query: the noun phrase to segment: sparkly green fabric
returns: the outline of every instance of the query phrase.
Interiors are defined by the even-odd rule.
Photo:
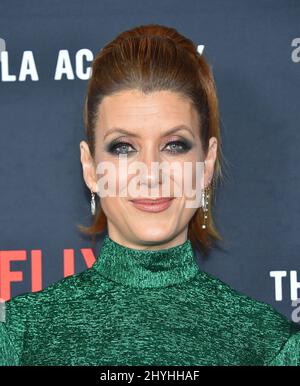
[[[300,365],[300,326],[288,320],[269,305],[242,294],[220,280],[201,270],[189,240],[175,247],[159,250],[141,250],[128,248],[117,243],[106,235],[95,263],[92,267],[80,273],[65,278],[37,292],[19,295],[6,302],[6,321],[0,324],[0,365]]]

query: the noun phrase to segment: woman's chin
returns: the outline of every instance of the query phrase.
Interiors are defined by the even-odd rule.
[[[163,241],[166,240],[172,239],[173,233],[174,235],[174,230],[169,229],[169,230],[165,227],[145,227],[145,229],[132,229],[132,233],[135,234],[136,239],[138,239],[146,243],[158,243]]]

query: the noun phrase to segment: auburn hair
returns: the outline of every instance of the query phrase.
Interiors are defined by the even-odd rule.
[[[188,237],[191,241],[194,248],[198,248],[205,256],[212,245],[219,240],[223,240],[214,223],[212,215],[216,186],[218,182],[222,177],[224,159],[221,149],[221,143],[218,102],[215,84],[210,66],[202,54],[197,51],[197,46],[188,38],[182,35],[174,28],[156,24],[148,24],[139,26],[123,32],[101,49],[94,58],[92,65],[91,75],[88,82],[83,114],[86,138],[92,157],[95,157],[95,127],[98,109],[104,97],[125,90],[137,89],[145,93],[163,90],[173,91],[190,100],[198,113],[200,125],[199,132],[204,154],[207,154],[210,137],[214,136],[218,139],[217,158],[215,163],[213,179],[209,187],[208,209],[205,229],[201,228],[205,217],[202,207],[198,208],[190,221],[188,228]],[[107,228],[107,220],[100,204],[100,198],[96,195],[96,211],[91,226],[78,225],[79,230],[86,235],[93,236],[94,242],[97,234],[101,234]]]

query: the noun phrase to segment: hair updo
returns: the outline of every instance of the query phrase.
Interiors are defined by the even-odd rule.
[[[155,24],[149,24],[136,27],[121,33],[98,52],[92,64],[91,76],[88,82],[87,91],[84,106],[84,122],[87,142],[89,146],[92,157],[95,157],[95,126],[97,118],[97,112],[103,98],[124,90],[137,89],[145,93],[166,90],[178,93],[190,100],[198,113],[200,125],[199,130],[204,154],[207,154],[210,137],[214,136],[218,139],[217,156],[212,182],[209,188],[208,210],[207,214],[206,229],[201,229],[204,218],[202,207],[197,209],[189,224],[188,236],[194,247],[199,248],[205,255],[214,242],[222,239],[214,224],[212,214],[212,207],[216,184],[222,176],[221,167],[223,161],[219,123],[219,113],[218,102],[214,80],[210,67],[203,55],[198,53],[196,45],[189,39],[180,34],[173,28]],[[97,203],[92,225],[88,227],[78,225],[79,229],[86,235],[95,236],[102,233],[107,227],[107,220],[100,204],[100,198],[96,196]]]

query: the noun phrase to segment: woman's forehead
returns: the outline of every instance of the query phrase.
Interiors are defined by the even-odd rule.
[[[125,91],[109,97],[104,98],[100,105],[96,127],[100,129],[104,136],[108,136],[111,132],[116,131],[114,128],[120,128],[137,134],[140,132],[141,134],[148,130],[158,132],[170,131],[173,128],[180,126],[186,129],[190,129],[191,133],[196,132],[198,125],[198,116],[197,112],[189,101],[183,99],[173,92],[161,91],[146,95],[135,91]]]

